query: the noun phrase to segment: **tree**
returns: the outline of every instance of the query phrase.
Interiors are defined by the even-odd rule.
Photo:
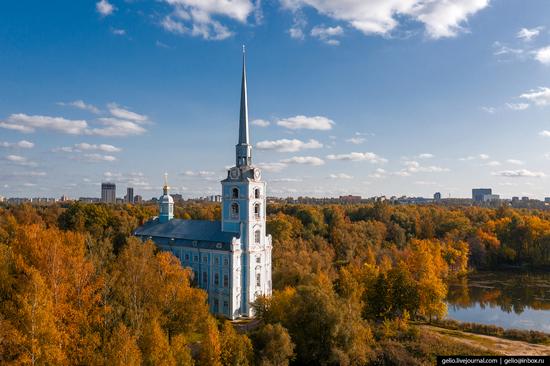
[[[229,321],[225,321],[222,326],[222,329],[220,334],[221,352],[221,363],[225,366],[233,365],[236,366],[243,365],[241,366],[251,365],[253,362],[253,348],[250,339],[245,335],[238,334]]]
[[[286,328],[284,328],[281,324],[277,323],[278,324],[268,324],[262,327],[252,335],[254,345],[255,357],[259,366],[287,366],[294,357],[294,350],[295,346]]]
[[[137,339],[123,323],[119,323],[114,329],[110,338],[106,346],[105,363],[106,365],[121,366],[141,366],[142,358],[140,350],[137,344]]]

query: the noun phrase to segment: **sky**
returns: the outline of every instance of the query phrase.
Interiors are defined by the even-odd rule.
[[[438,191],[445,197],[469,197],[473,187],[490,187],[503,197],[526,196],[539,199],[550,196],[550,2],[546,0],[174,0],[28,1],[3,2],[0,6],[0,197],[99,197],[101,181],[117,182],[117,195],[122,198],[128,185],[145,198],[160,195],[165,171],[172,191],[190,197],[219,194],[226,169],[233,164],[238,131],[242,44],[246,45],[249,104],[254,164],[261,167],[271,196],[431,196]]]

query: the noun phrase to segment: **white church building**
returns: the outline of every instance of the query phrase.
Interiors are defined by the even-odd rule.
[[[172,252],[180,260],[182,265],[192,269],[196,283],[208,293],[208,301],[211,312],[231,319],[254,316],[251,304],[259,295],[272,295],[271,262],[272,243],[270,235],[266,235],[266,183],[262,181],[260,169],[252,165],[252,147],[250,143],[249,132],[246,68],[245,58],[243,52],[243,61],[238,144],[236,146],[236,165],[228,170],[227,178],[222,181],[222,208],[221,221],[184,220],[173,218],[173,200],[169,193],[169,188],[166,181],[159,202],[159,216],[140,227],[133,234],[143,240],[152,240],[160,249]]]

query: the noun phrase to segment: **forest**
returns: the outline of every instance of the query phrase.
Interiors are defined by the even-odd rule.
[[[268,232],[273,238],[273,297],[259,299],[253,306],[260,321],[254,330],[244,332],[226,320],[213,317],[208,311],[205,292],[192,286],[192,275],[172,254],[160,251],[150,242],[143,243],[130,235],[133,230],[156,214],[157,206],[88,204],[76,203],[42,206],[21,205],[0,207],[0,364],[17,365],[352,365],[432,364],[436,355],[487,353],[471,347],[451,342],[415,325],[441,319],[446,313],[447,280],[458,278],[475,269],[550,268],[550,213],[546,211],[434,206],[399,206],[382,203],[355,205],[312,205],[268,204]],[[219,204],[190,203],[175,207],[175,217],[185,219],[219,220]]]

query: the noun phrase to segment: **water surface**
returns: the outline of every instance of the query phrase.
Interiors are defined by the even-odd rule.
[[[550,273],[531,273],[508,271],[500,272],[482,272],[471,275],[461,280],[449,283],[448,306],[448,318],[461,321],[495,325],[507,328],[511,328],[535,330],[550,332]]]

